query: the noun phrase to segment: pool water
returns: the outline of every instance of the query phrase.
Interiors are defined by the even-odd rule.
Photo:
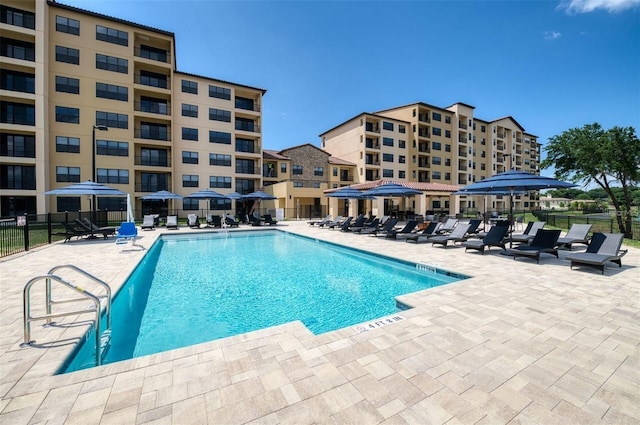
[[[112,327],[110,344],[103,355],[103,364],[119,361],[222,338],[299,320],[315,335],[364,322],[398,312],[396,296],[460,280],[466,277],[453,273],[422,267],[303,237],[275,230],[212,234],[164,236],[157,241],[115,297],[112,307]],[[94,337],[89,336],[61,373],[95,366]]]

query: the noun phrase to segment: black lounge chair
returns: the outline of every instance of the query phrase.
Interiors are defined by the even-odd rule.
[[[366,218],[363,214],[360,214],[356,219],[356,220],[351,223],[349,223],[345,226],[341,226],[341,231],[346,231],[344,232],[351,231],[353,227],[354,228],[362,228],[367,219]]]
[[[324,219],[317,221],[319,220],[308,221],[307,224],[309,224],[311,226],[317,226],[321,227],[325,224],[331,221],[332,221],[332,217],[329,213]]]
[[[481,240],[468,240],[461,245],[465,247],[465,252],[469,249],[480,250],[484,256],[485,247],[499,246],[504,250],[506,250],[505,241],[505,237],[509,230],[509,226],[498,225],[494,225]]]
[[[438,235],[428,238],[426,242],[431,242],[433,246],[437,244],[442,245],[446,248],[449,241],[456,242],[465,242],[468,238],[467,231],[470,225],[459,223],[455,228],[450,234],[446,235]]]
[[[525,230],[522,234],[512,234],[510,240],[512,242],[528,244],[533,240],[538,230],[543,229],[545,222],[539,221],[535,222],[529,222]]]
[[[233,217],[229,216],[230,215],[225,215],[225,222],[226,226],[233,227],[239,227],[240,222]]]
[[[414,230],[418,223],[416,220],[411,220],[407,221],[404,227],[399,230],[395,229],[393,229],[390,231],[384,234],[385,239],[391,239],[396,240],[398,235],[401,234],[412,234]]]
[[[371,229],[375,229],[379,227],[379,224],[380,220],[374,217],[373,221],[364,223],[363,226],[357,227],[351,227],[350,230],[354,233],[359,233],[364,230]]]
[[[273,217],[269,214],[265,214],[264,217],[264,224],[269,225],[277,225],[278,221],[273,219]]]
[[[620,250],[624,236],[622,233],[602,233],[598,232],[593,235],[586,252],[569,254],[565,257],[571,262],[571,270],[575,266],[586,266],[599,269],[604,274],[605,265],[610,262],[614,263],[621,267],[621,259],[629,250]]]
[[[591,229],[592,225],[590,224],[572,224],[566,235],[564,237],[560,237],[557,242],[558,247],[567,248],[565,249],[571,250],[574,243],[579,243],[587,245],[589,244],[589,239],[588,234]]]
[[[509,255],[513,255],[514,260],[518,257],[525,256],[523,257],[535,258],[539,265],[540,254],[545,253],[554,255],[558,258],[557,242],[561,232],[560,230],[544,229],[538,229],[533,239],[529,245],[522,245],[508,250]]]
[[[83,218],[82,221],[75,218],[74,222],[82,229],[89,232],[89,237],[94,238],[96,234],[101,234],[105,240],[108,236],[113,235],[117,232],[115,227],[100,227],[94,224],[87,218]]]
[[[222,220],[221,216],[217,215],[213,215],[209,214],[208,216],[207,214],[207,226],[210,227],[217,228],[221,228],[222,226]]]
[[[414,234],[406,235],[405,234],[404,239],[408,242],[418,243],[423,242],[428,242],[430,237],[433,237],[437,235],[436,231],[439,224],[437,221],[433,221],[428,224],[426,228]]]
[[[380,232],[385,233],[393,229],[398,222],[398,218],[390,218],[385,221],[383,225],[373,228],[366,228],[362,229],[357,233],[362,234],[366,234],[375,235]]]
[[[248,223],[252,226],[262,226],[263,222],[263,220],[259,217],[253,214],[247,214],[247,219]]]
[[[74,237],[79,238],[77,239],[84,237],[89,236],[93,233],[82,228],[75,227],[69,223],[65,222],[59,222],[65,228],[64,232],[56,232],[54,235],[65,236],[64,243],[68,242]]]
[[[353,217],[349,217],[345,218],[342,218],[340,221],[336,220],[324,226],[328,229],[333,229],[337,227],[342,228],[342,226],[346,225],[348,226],[351,222],[353,219]]]
[[[467,231],[467,234],[472,235],[476,235],[479,231],[479,227],[483,220],[479,219],[471,219],[469,222],[469,227]]]

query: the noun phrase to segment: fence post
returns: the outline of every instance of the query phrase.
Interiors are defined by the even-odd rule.
[[[52,227],[51,212],[47,213],[47,221],[48,239],[48,244],[51,244],[52,242]]]
[[[29,251],[29,224],[28,217],[27,213],[24,214],[25,218],[25,223],[23,227],[24,235],[24,245],[25,251]]]

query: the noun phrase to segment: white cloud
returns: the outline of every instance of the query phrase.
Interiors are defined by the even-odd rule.
[[[555,40],[561,37],[563,35],[559,32],[555,31],[545,31],[543,34],[545,40]]]
[[[588,13],[599,9],[603,9],[611,13],[620,12],[629,9],[637,8],[640,4],[640,0],[562,0],[559,7],[566,9],[568,13]]]

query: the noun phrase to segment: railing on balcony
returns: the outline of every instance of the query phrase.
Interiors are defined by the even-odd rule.
[[[428,130],[424,129],[419,129],[418,133],[419,137],[430,137],[430,132]]]
[[[166,78],[160,78],[146,75],[136,74],[134,76],[134,83],[152,87],[155,87],[165,89],[170,89],[171,87],[170,80]]]
[[[430,146],[426,144],[420,144],[418,148],[418,152],[423,153],[430,153]]]
[[[501,132],[498,132],[497,135],[498,138],[505,138],[505,133]]]
[[[251,99],[240,98],[236,98],[235,101],[235,108],[238,109],[247,110],[249,111],[260,112],[261,110],[260,104],[256,102]]]
[[[458,152],[458,156],[463,157],[467,157],[468,155],[466,150],[461,150]]]
[[[380,145],[379,142],[376,141],[376,142],[369,140],[367,140],[366,143],[366,148],[371,149],[380,149]]]
[[[135,128],[134,133],[134,137],[136,138],[152,140],[171,141],[171,137],[169,129],[164,129],[160,130],[154,129],[149,129]]]
[[[341,173],[340,176],[340,181],[343,182],[351,182],[354,180],[353,176],[348,173]]]
[[[458,123],[458,128],[463,129],[467,129],[468,127],[469,126],[465,123],[461,122]]]
[[[370,123],[366,123],[365,128],[365,130],[369,132],[380,133],[380,127],[377,125]]]
[[[380,165],[380,161],[378,160],[370,159],[366,159],[365,162],[365,164],[370,165]]]
[[[430,123],[430,121],[429,114],[419,114],[418,116],[418,120],[421,122]]]
[[[423,168],[428,168],[429,166],[429,161],[418,161],[418,167]]]
[[[466,171],[468,169],[467,165],[459,165],[459,171]]]
[[[156,61],[166,63],[170,63],[170,57],[171,57],[169,52],[163,49],[151,48],[153,49],[142,47],[134,47],[134,56],[142,58]]]
[[[237,130],[250,132],[259,133],[260,131],[260,126],[257,124],[253,122],[248,122],[236,121],[235,125],[235,129]]]
[[[145,156],[135,156],[134,163],[136,165],[144,166],[161,167],[171,167],[171,157],[161,158],[152,158]]]
[[[463,136],[459,136],[458,138],[458,142],[461,143],[465,143],[467,142],[467,138]]]
[[[170,115],[171,107],[169,102],[164,103],[156,102],[141,101],[134,103],[134,110],[136,111],[152,113],[164,115]]]

